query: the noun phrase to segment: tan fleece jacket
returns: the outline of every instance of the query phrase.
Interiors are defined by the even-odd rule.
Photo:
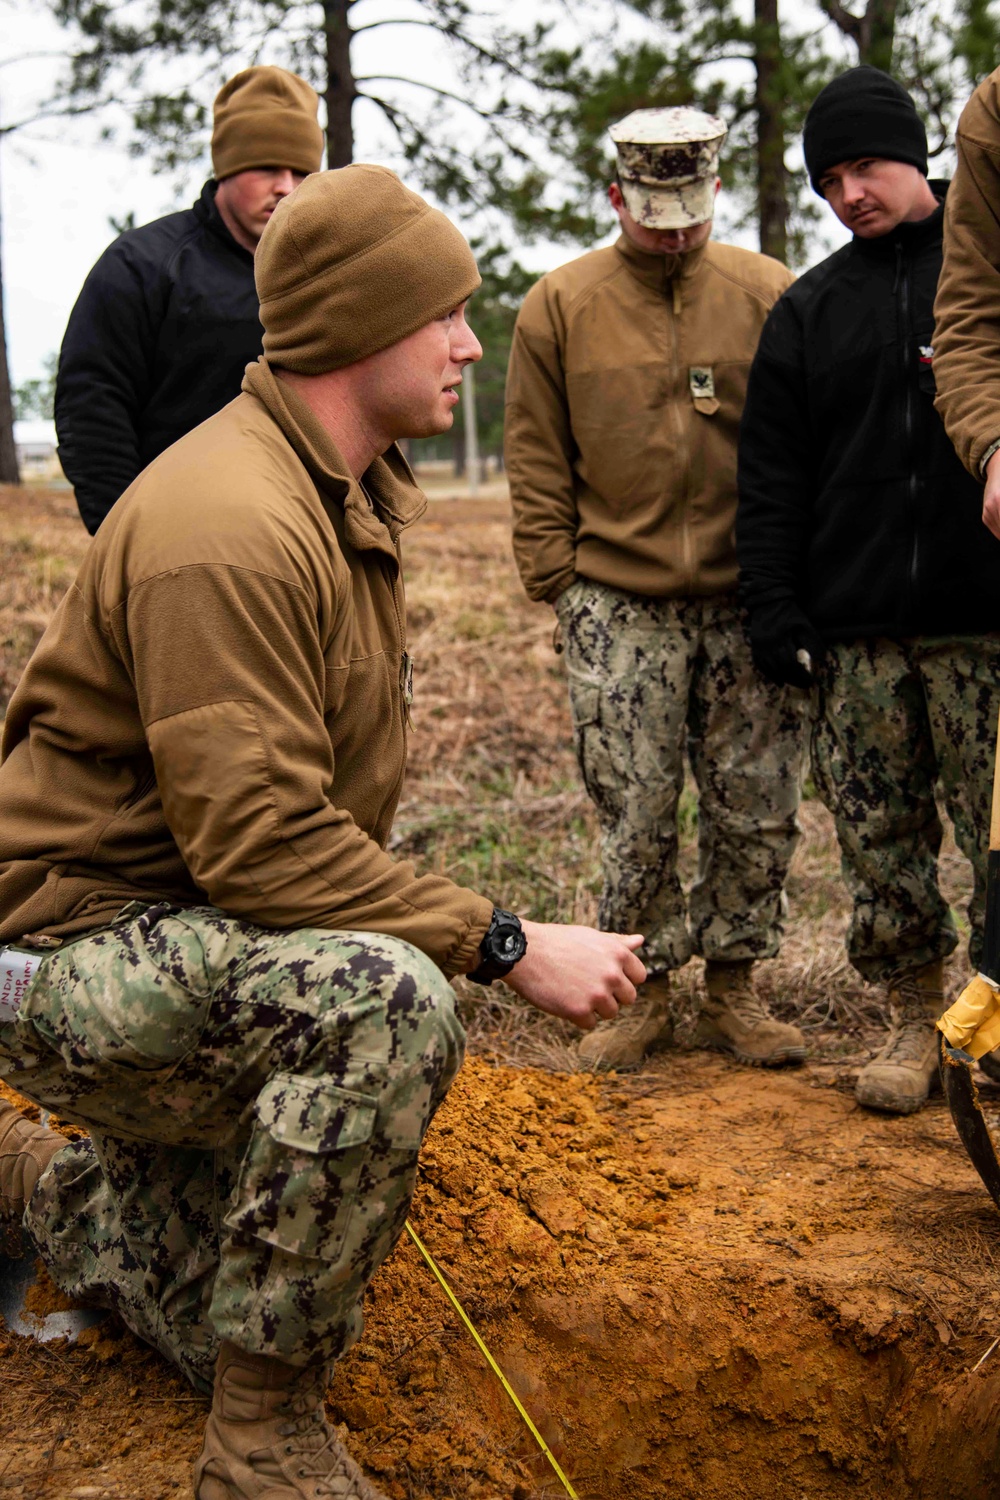
[[[977,88],[962,113],[956,135],[957,167],[946,198],[944,226],[944,258],[936,299],[933,367],[937,390],[935,404],[962,462],[977,479],[987,450],[1000,440],[1000,366],[996,355],[1000,344],[1000,72],[998,68]]]
[[[656,596],[710,595],[735,588],[737,571],[734,543],[737,438],[750,366],[767,313],[794,278],[781,263],[757,253],[712,243],[683,257],[650,256],[637,251],[623,235],[613,247],[594,251],[544,276],[529,292],[517,320],[508,375],[505,452],[514,510],[514,551],[526,590],[532,598],[554,601],[578,574],[621,588]]]
[[[11,942],[30,932],[68,936],[107,924],[130,899],[210,903],[236,916],[281,929],[305,926],[374,931],[409,940],[451,975],[475,967],[492,903],[436,875],[421,876],[383,852],[403,779],[406,751],[405,632],[398,535],[426,506],[404,462],[394,448],[356,483],[310,409],[260,361],[248,369],[243,395],[160,456],[135,482],[108,517],[26,670],[6,718],[0,774],[0,939]]]

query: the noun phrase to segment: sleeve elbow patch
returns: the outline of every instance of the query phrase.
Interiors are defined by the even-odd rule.
[[[253,705],[239,700],[213,703],[181,712],[150,724],[148,731],[166,821],[192,876],[214,903],[236,910],[260,896],[254,872],[279,846],[275,798],[267,754]]]

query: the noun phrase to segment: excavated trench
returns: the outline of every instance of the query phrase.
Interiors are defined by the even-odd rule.
[[[806,1068],[794,1075],[746,1072],[718,1058],[683,1053],[664,1056],[635,1077],[600,1080],[468,1064],[429,1135],[413,1221],[584,1500],[676,1500],[717,1495],[749,1500],[903,1500],[985,1500],[1000,1493],[1000,1346],[987,1353],[1000,1332],[1000,1221],[963,1155],[941,1104],[905,1121],[871,1116]],[[414,1248],[406,1239],[369,1290],[366,1335],[337,1371],[329,1403],[356,1455],[391,1500],[522,1500],[564,1493]],[[199,1404],[179,1406],[167,1440],[155,1427],[179,1387],[156,1358],[105,1326],[68,1351],[99,1398],[87,1424],[145,1421],[146,1443],[104,1463],[101,1495],[175,1495],[205,1415]],[[59,1459],[60,1499],[87,1475]],[[30,1341],[6,1337],[5,1369],[15,1370]]]
[[[872,1117],[807,1073],[765,1075],[692,1054],[664,1058],[637,1078],[605,1081],[469,1067],[428,1143],[417,1225],[477,1315],[488,1341],[582,1498],[745,1496],[747,1500],[854,1497],[984,1500],[1000,1493],[1000,1349],[969,1373],[1000,1331],[1000,1221],[959,1148],[942,1105],[906,1121]],[[465,1336],[409,1354],[413,1393],[438,1415],[424,1455],[434,1467],[427,1492],[443,1496],[478,1444],[521,1458],[520,1478],[508,1462],[493,1469],[500,1494],[563,1493],[532,1452],[499,1390]],[[363,1444],[371,1468],[399,1481],[377,1428],[405,1418],[379,1357],[426,1288],[426,1274],[409,1246],[394,1259],[377,1286],[366,1341],[342,1370],[334,1386],[335,1406]]]

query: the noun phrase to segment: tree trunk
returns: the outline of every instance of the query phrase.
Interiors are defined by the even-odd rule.
[[[20,480],[19,469],[13,429],[14,414],[6,344],[2,271],[2,261],[0,261],[0,483],[17,484]],[[2,256],[2,213],[0,213],[0,256]]]
[[[781,49],[777,0],[755,0],[756,43],[755,47],[757,135],[758,205],[760,250],[784,262],[786,258],[788,209],[785,162],[785,130],[781,96]]]
[[[894,40],[894,30],[899,0],[869,0],[862,14],[847,10],[840,0],[820,0],[821,7],[845,35],[849,36],[857,46],[859,63],[873,65],[887,72],[891,71]]]
[[[894,29],[898,0],[869,0],[861,23],[858,43],[859,51],[859,63],[867,63],[887,72],[891,72],[894,37]]]
[[[323,0],[326,71],[327,75],[324,93],[327,116],[327,166],[332,169],[349,165],[353,159],[352,107],[356,92],[350,57],[351,31],[348,21],[349,0]]]

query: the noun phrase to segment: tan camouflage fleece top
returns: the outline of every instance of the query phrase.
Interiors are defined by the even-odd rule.
[[[383,852],[400,792],[406,759],[405,628],[398,536],[427,503],[395,448],[355,482],[318,420],[263,359],[248,368],[242,395],[159,457],[132,485],[107,518],[23,675],[6,717],[0,785],[0,941],[37,933],[67,936],[108,924],[125,903],[138,899],[207,903],[266,926],[369,930],[409,940],[451,975],[475,967],[492,903],[436,875],[422,875]]]
[[[514,551],[528,595],[553,602],[578,573],[613,586],[655,596],[710,595],[735,588],[737,569],[734,542],[737,437],[750,366],[767,313],[794,278],[782,264],[758,253],[713,243],[683,256],[645,255],[623,236],[610,248],[593,251],[545,275],[530,291],[518,316],[507,383],[505,455],[514,507]]]

